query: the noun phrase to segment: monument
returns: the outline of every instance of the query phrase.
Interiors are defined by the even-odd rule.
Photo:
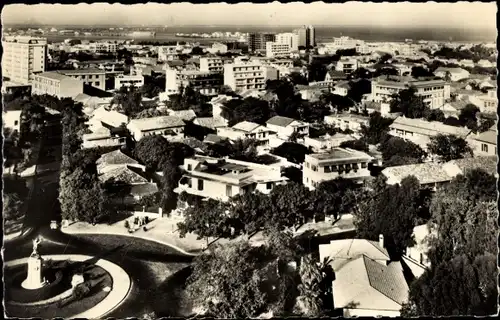
[[[25,289],[31,290],[38,289],[42,287],[48,283],[42,275],[42,269],[43,261],[42,257],[38,254],[37,250],[38,246],[41,241],[40,237],[33,240],[33,251],[28,259],[28,263],[27,278],[22,282],[21,286]]]

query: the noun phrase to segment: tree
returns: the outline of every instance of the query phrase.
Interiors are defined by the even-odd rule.
[[[418,216],[420,204],[420,186],[418,181],[414,176],[409,176],[402,180],[401,184],[386,186],[381,190],[375,190],[371,192],[364,202],[357,203],[357,207],[354,213],[354,224],[356,227],[358,237],[375,241],[378,240],[380,234],[384,235],[386,246],[392,257],[400,257],[406,248],[413,245],[413,229],[416,224]]]
[[[348,140],[350,141],[345,141],[340,144],[339,147],[344,148],[349,148],[360,151],[367,152],[369,151],[369,147],[367,143],[361,140]]]
[[[363,78],[360,79],[355,81],[350,81],[350,89],[348,90],[347,97],[351,99],[357,103],[360,103],[362,99],[363,95],[371,93],[371,81]]]
[[[192,48],[191,53],[193,55],[203,55],[204,53],[204,51],[201,47],[197,46]]]
[[[415,78],[424,77],[432,77],[435,75],[427,69],[421,66],[413,66],[411,72],[411,76]]]
[[[169,142],[163,137],[159,135],[153,135],[144,137],[138,141],[135,147],[134,152],[135,157],[149,168],[154,171],[161,170],[165,163],[168,156],[167,152],[169,147]]]
[[[458,127],[462,127],[462,122],[455,117],[450,117],[452,116],[448,117],[443,121],[443,124]]]
[[[207,238],[207,245],[208,243],[208,238],[212,237],[215,238],[226,237],[231,234],[227,223],[228,217],[225,211],[229,209],[228,204],[211,199],[210,200],[201,202],[196,206],[192,206],[187,208],[184,213],[184,221],[177,224],[180,237],[184,237],[188,233],[195,233],[199,239]]]
[[[149,108],[141,111],[133,116],[134,119],[138,119],[155,117],[164,116],[168,115],[169,114],[165,111],[161,111],[156,108]]]
[[[291,142],[285,142],[272,150],[271,153],[278,156],[286,158],[288,161],[299,164],[304,163],[305,155],[311,153],[311,150],[303,145]]]
[[[498,294],[496,280],[498,273],[496,265],[496,255],[488,254],[471,258],[463,255],[459,255],[448,261],[441,262],[435,267],[427,271],[411,285],[408,304],[404,305],[401,316],[405,317],[426,316],[436,317],[441,316],[486,316],[495,314],[497,310],[497,298]]]
[[[246,242],[236,242],[223,247],[217,247],[209,253],[202,254],[194,259],[192,273],[188,278],[186,290],[187,296],[194,306],[203,308],[208,315],[215,315],[222,318],[253,318],[265,311],[271,297],[261,289],[265,278],[259,267],[267,261],[258,248],[253,248]]]
[[[140,89],[133,86],[128,87],[124,87],[118,88],[118,90],[115,94],[110,106],[117,105],[119,110],[123,111],[127,116],[132,117],[136,114],[142,111],[144,108],[142,105],[142,94]]]
[[[254,122],[260,124],[264,124],[271,116],[271,110],[269,105],[267,101],[258,99],[253,97],[249,97],[243,100],[235,99],[227,101],[222,108],[222,116],[228,120],[229,127],[240,122],[245,121]]]
[[[416,89],[412,87],[400,91],[392,97],[390,104],[391,112],[402,112],[405,117],[410,118],[420,118],[424,117],[425,113],[428,108],[424,102],[422,97],[416,95]]]
[[[381,151],[384,162],[387,166],[393,165],[401,160],[401,158],[410,159],[414,159],[413,163],[422,163],[426,155],[425,151],[421,147],[410,141],[407,141],[401,138],[387,135],[383,141],[380,144],[378,149]]]
[[[3,216],[5,220],[5,221],[9,221],[18,219],[19,218],[23,216],[22,210],[23,202],[17,193],[4,193],[3,198]]]
[[[317,215],[323,218],[327,216],[332,216],[336,219],[343,214],[351,213],[354,207],[355,200],[352,196],[352,192],[355,192],[359,190],[359,186],[356,185],[356,183],[348,179],[338,178],[336,179],[327,181],[323,181],[315,191],[314,194],[314,209]]]
[[[269,221],[273,216],[273,208],[267,195],[261,194],[260,192],[252,193],[248,192],[243,195],[237,195],[232,200],[232,206],[230,215],[232,224],[237,234],[243,233],[249,235],[261,230]]]
[[[279,228],[296,227],[313,218],[311,193],[304,185],[291,182],[285,185],[281,185],[275,186],[270,195],[269,198],[272,204],[272,218],[267,221],[269,223],[276,224]]]
[[[303,174],[301,169],[291,166],[289,167],[287,167],[283,168],[282,172],[282,176],[286,177],[291,181],[298,183],[302,183],[303,181]]]
[[[433,154],[439,156],[441,160],[445,162],[456,159],[460,159],[469,156],[473,155],[472,149],[469,147],[467,142],[462,138],[451,134],[445,135],[440,134],[430,138],[430,142],[427,147],[428,151]]]
[[[293,84],[298,85],[308,85],[309,83],[307,79],[301,73],[297,72],[293,72],[289,74],[288,77]]]
[[[375,112],[370,115],[368,126],[362,126],[361,131],[363,138],[362,138],[366,143],[371,144],[377,144],[381,142],[382,138],[386,135],[389,130],[389,126],[392,124],[393,120],[389,118],[384,118],[379,112]]]
[[[428,121],[435,121],[444,122],[445,118],[444,112],[438,109],[429,109],[424,112],[424,118]]]
[[[459,117],[459,121],[470,130],[477,131],[478,127],[478,122],[477,115],[480,111],[480,109],[476,106],[472,104],[467,104],[460,112]]]

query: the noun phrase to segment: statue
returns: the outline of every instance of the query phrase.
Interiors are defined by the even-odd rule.
[[[37,249],[39,244],[41,243],[41,239],[42,238],[38,237],[34,239],[33,240],[33,249],[32,256],[34,256],[38,255]]]

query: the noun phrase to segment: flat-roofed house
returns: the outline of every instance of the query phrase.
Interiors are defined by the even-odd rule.
[[[332,125],[342,130],[347,130],[347,129],[351,130],[355,132],[359,132],[363,126],[367,126],[369,122],[369,117],[355,114],[338,114],[336,115],[329,115],[324,117],[324,122],[330,125]]]
[[[321,182],[335,179],[341,177],[346,179],[363,180],[371,176],[367,165],[372,162],[374,158],[366,153],[348,148],[334,148],[328,152],[311,154],[305,156],[305,160],[303,166],[303,184],[310,189],[315,189]]]
[[[58,70],[57,72],[70,77],[80,80],[84,83],[96,88],[103,90],[105,90],[106,75],[106,71],[96,68],[86,68],[88,69],[64,70]]]
[[[404,276],[402,266],[399,261],[391,261],[388,253],[384,246],[384,238],[382,234],[378,242],[361,239],[351,239],[335,240],[327,244],[320,244],[319,249],[320,262],[328,258],[335,275],[332,285],[333,297],[333,303],[336,309],[342,311],[344,317],[363,316],[375,317],[379,316],[398,317],[402,306],[408,300],[409,288]]]
[[[178,140],[184,138],[184,130],[185,124],[183,120],[177,117],[171,116],[161,116],[157,117],[138,119],[134,119],[129,122],[127,126],[128,129],[135,140],[138,141],[145,136],[154,135],[161,135],[170,140]]]
[[[274,131],[273,131],[266,127],[259,124],[247,121],[243,121],[231,127],[221,127],[217,128],[217,135],[222,137],[226,137],[232,140],[245,139],[254,139],[260,142],[261,145],[268,145],[270,135],[274,135]]]
[[[459,81],[468,78],[470,74],[468,71],[461,68],[452,68],[438,67],[434,73],[436,76],[445,79],[449,76],[451,81]]]
[[[450,134],[465,139],[469,135],[470,131],[469,129],[462,127],[457,127],[443,124],[443,123],[435,121],[428,121],[420,119],[413,119],[402,117],[397,117],[389,127],[389,134],[393,136],[402,138],[413,142],[426,149],[431,137],[441,134],[446,135]]]
[[[179,193],[185,192],[206,198],[216,199],[222,201],[227,201],[234,196],[257,190],[268,195],[276,185],[284,184],[289,180],[281,175],[281,169],[282,168],[229,159],[221,159],[198,156],[185,159],[182,168],[185,172],[174,192]]]
[[[312,138],[310,137],[304,137],[304,146],[312,148],[314,152],[319,152],[337,147],[339,147],[342,142],[351,141],[356,140],[356,138],[350,135],[338,133],[332,135],[327,134],[322,136]]]
[[[301,121],[286,117],[279,116],[275,116],[271,118],[266,122],[266,127],[276,133],[278,137],[283,138],[288,138],[296,132],[298,134],[304,136],[309,134],[309,124]]]

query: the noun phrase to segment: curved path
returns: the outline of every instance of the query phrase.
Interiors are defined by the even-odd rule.
[[[117,308],[127,297],[131,291],[132,283],[130,278],[126,272],[119,266],[106,260],[100,259],[94,263],[108,272],[112,278],[113,288],[106,297],[95,306],[84,312],[70,317],[71,318],[81,318],[94,319],[103,318]],[[80,262],[94,258],[92,256],[80,255],[63,254],[61,255],[49,255],[43,256],[44,258],[58,261],[67,259]],[[13,266],[27,263],[28,258],[23,258],[5,262],[5,267]]]

